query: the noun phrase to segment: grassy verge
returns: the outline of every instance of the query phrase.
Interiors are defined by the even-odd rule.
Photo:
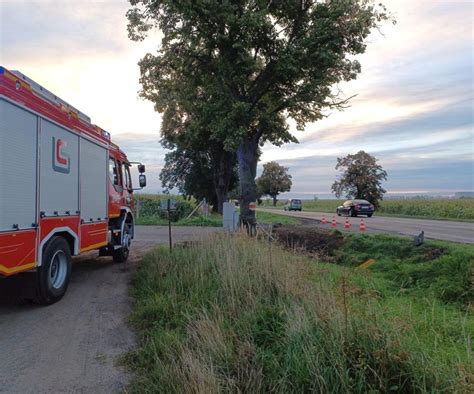
[[[268,224],[294,225],[299,223],[299,220],[297,218],[286,216],[276,213],[274,213],[258,211],[256,214],[257,221],[261,223]]]
[[[204,226],[221,227],[223,224],[222,216],[217,214],[212,214],[207,217],[201,216],[194,216],[188,219],[181,219],[171,224],[174,226]],[[291,225],[299,223],[298,219],[281,215],[277,213],[259,212],[257,214],[257,220],[262,223],[267,224],[276,224]],[[139,225],[168,225],[167,219],[157,216],[140,216],[136,222]]]
[[[184,218],[174,222],[172,222],[172,226],[206,226],[217,227],[222,226],[222,215],[213,214],[206,217],[201,215],[192,217],[188,219]],[[140,216],[136,222],[139,225],[168,225],[168,220],[159,216]]]
[[[474,303],[474,246],[447,242],[435,241],[427,242],[419,247],[415,247],[411,240],[401,237],[396,237],[384,235],[376,235],[368,237],[355,234],[348,239],[338,254],[337,259],[338,263],[353,267],[372,258],[374,262],[370,269],[373,276],[386,282],[385,294],[393,294],[404,293],[418,299],[435,300],[465,309],[470,304]]]
[[[463,307],[465,301],[443,302],[429,292],[422,298],[419,293],[401,291],[399,279],[378,263],[365,270],[352,268],[368,256],[398,265],[393,256],[408,257],[414,266],[426,264],[413,256],[402,256],[406,251],[402,245],[392,245],[394,253],[386,255],[370,248],[387,241],[377,238],[363,249],[353,244],[357,239],[341,242],[337,253],[320,256],[320,260],[332,260],[332,265],[260,241],[240,236],[218,235],[200,243],[175,249],[171,255],[166,249],[158,249],[145,258],[134,279],[133,294],[136,300],[131,320],[139,332],[140,346],[126,356],[126,362],[137,374],[129,389],[135,392],[344,392],[388,392],[449,391],[470,392],[473,388],[472,346],[470,336],[474,330],[474,319]],[[461,253],[466,258],[472,257],[472,251],[457,249],[453,253]],[[443,256],[450,255],[452,250],[443,250]],[[466,260],[466,271],[473,265]]]

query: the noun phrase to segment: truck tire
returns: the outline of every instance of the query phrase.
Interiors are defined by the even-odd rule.
[[[130,225],[126,224],[124,229],[125,235],[123,244],[122,244],[121,248],[114,250],[113,255],[113,261],[116,263],[125,263],[127,260],[129,256],[129,248],[131,243],[130,232]]]
[[[113,261],[116,263],[124,263],[127,261],[129,254],[129,250],[130,249],[121,247],[122,248],[118,249],[113,252]]]
[[[43,251],[42,260],[42,265],[37,269],[36,278],[36,295],[34,302],[43,305],[50,305],[60,300],[66,292],[70,278],[72,261],[70,248],[68,243],[63,237],[53,237],[47,244]]]

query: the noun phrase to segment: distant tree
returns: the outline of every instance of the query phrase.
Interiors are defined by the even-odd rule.
[[[277,196],[282,192],[290,191],[292,184],[291,175],[288,174],[288,168],[280,165],[274,160],[263,165],[263,173],[256,181],[257,189],[261,195],[269,195],[273,200],[273,205],[276,206]]]
[[[377,163],[377,159],[373,156],[363,151],[359,151],[358,153],[337,159],[336,170],[341,170],[343,173],[340,179],[334,182],[332,186],[332,190],[338,198],[344,195],[348,198],[359,199],[364,199],[370,202],[377,207],[379,206],[379,201],[383,199],[383,194],[387,192],[381,185],[382,181],[387,179],[387,172],[383,170],[382,166]]]

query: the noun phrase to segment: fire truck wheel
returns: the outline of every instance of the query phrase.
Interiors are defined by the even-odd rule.
[[[61,237],[54,237],[47,244],[43,252],[42,265],[38,268],[37,275],[37,286],[35,302],[44,305],[50,305],[60,300],[64,295],[67,289],[70,277],[71,269],[71,254],[69,246],[66,240]]]
[[[114,251],[113,254],[113,261],[116,263],[122,263],[126,262],[129,256],[129,249],[131,244],[130,227],[129,225],[126,225],[123,239],[122,246],[121,248]]]
[[[129,254],[129,249],[124,247],[121,248],[116,250],[115,250],[113,254],[113,261],[116,263],[123,263],[127,261]]]

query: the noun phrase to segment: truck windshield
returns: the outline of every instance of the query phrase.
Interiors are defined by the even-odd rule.
[[[119,185],[119,180],[116,162],[114,158],[110,157],[109,160],[109,175],[111,182],[115,185]]]
[[[124,179],[124,187],[128,188],[126,189],[131,189],[132,187],[129,165],[130,164],[124,163],[122,165],[122,171]]]

